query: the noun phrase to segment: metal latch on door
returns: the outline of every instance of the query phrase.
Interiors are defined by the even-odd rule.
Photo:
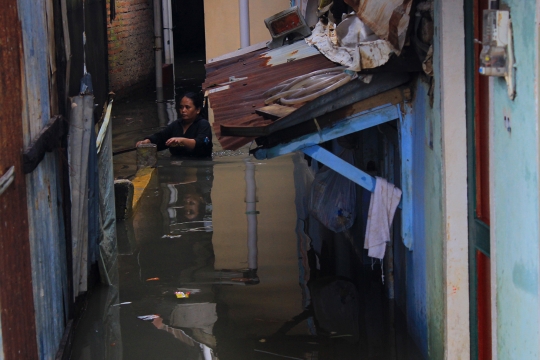
[[[15,175],[14,170],[14,166],[11,166],[5,174],[0,177],[0,195],[2,195],[6,189],[10,186],[14,179]]]

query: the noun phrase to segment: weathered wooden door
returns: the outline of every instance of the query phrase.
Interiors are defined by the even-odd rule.
[[[471,350],[471,359],[491,359],[491,298],[490,275],[490,238],[489,234],[490,214],[489,167],[490,160],[489,151],[489,78],[479,75],[478,71],[481,46],[475,39],[482,40],[482,14],[484,9],[489,9],[489,0],[467,0],[466,7],[467,80],[468,151],[468,184],[469,220],[470,306]]]

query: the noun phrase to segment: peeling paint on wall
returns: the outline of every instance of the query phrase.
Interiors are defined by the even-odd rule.
[[[514,358],[539,358],[538,338],[540,337],[539,310],[540,299],[538,286],[539,272],[540,246],[538,240],[540,233],[538,219],[540,203],[538,194],[539,160],[538,115],[537,111],[538,95],[536,89],[538,78],[537,65],[539,60],[538,47],[538,32],[536,14],[532,9],[538,6],[537,1],[531,0],[507,0],[504,5],[509,9],[513,24],[514,48],[517,66],[516,79],[517,94],[513,102],[508,97],[505,79],[494,79],[492,91],[493,120],[491,129],[492,135],[491,195],[492,248],[495,254],[493,259],[496,263],[496,270],[492,276],[495,283],[497,330],[494,334],[497,344],[497,354],[499,359]]]

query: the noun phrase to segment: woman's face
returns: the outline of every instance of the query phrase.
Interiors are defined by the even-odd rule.
[[[199,113],[200,113],[200,109],[197,109],[191,99],[186,97],[183,97],[180,102],[179,109],[181,119],[185,121],[190,122],[194,121]]]
[[[196,219],[199,215],[199,206],[201,201],[200,197],[194,194],[186,194],[184,197],[183,201],[184,209],[184,215],[188,220],[192,220]]]

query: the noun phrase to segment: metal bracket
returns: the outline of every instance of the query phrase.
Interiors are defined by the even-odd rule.
[[[2,195],[5,191],[11,184],[14,180],[15,176],[14,170],[14,166],[11,166],[5,174],[0,177],[0,195]]]

